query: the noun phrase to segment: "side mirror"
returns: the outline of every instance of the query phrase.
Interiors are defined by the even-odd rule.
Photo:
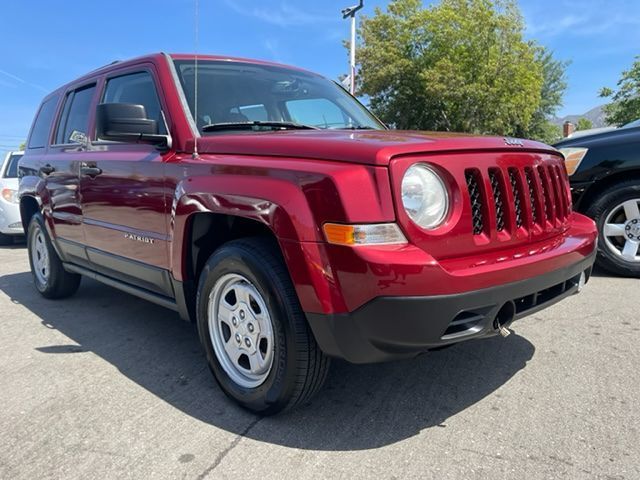
[[[159,135],[157,123],[155,120],[147,118],[145,107],[141,105],[121,103],[107,103],[97,105],[96,118],[96,122],[97,138],[101,140],[109,140],[114,141],[147,143],[151,144],[168,146],[170,138],[166,135]]]

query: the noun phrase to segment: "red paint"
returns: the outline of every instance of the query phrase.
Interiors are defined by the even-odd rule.
[[[465,181],[465,169],[497,167],[506,175],[508,166],[558,165],[561,178],[551,179],[561,191],[569,192],[561,158],[552,147],[526,140],[523,146],[507,146],[502,138],[392,131],[291,131],[234,135],[220,134],[198,139],[199,158],[192,158],[194,139],[166,58],[158,54],[104,67],[54,92],[62,98],[65,92],[90,81],[96,81],[100,92],[109,74],[145,69],[153,73],[174,145],[164,154],[149,145],[103,144],[89,151],[56,147],[27,151],[21,165],[28,172],[21,184],[21,195],[39,197],[53,238],[65,238],[167,270],[178,280],[186,280],[186,233],[194,213],[213,212],[245,217],[266,224],[277,236],[304,311],[323,313],[352,311],[378,295],[439,295],[480,289],[536,276],[579,261],[593,252],[597,233],[592,221],[578,214],[567,215],[565,220],[536,227],[527,216],[525,228],[515,229],[513,216],[507,220],[507,232],[495,233],[495,218],[489,215],[489,236],[471,235],[471,215]],[[444,226],[430,233],[411,223],[398,199],[403,171],[417,161],[429,163],[442,173],[452,192],[453,208]],[[326,244],[321,231],[322,223],[373,223],[398,222],[408,239],[410,245],[351,248]],[[105,172],[95,179],[74,177],[80,162],[94,162]],[[49,194],[37,170],[47,162],[55,166],[58,172],[48,179]],[[124,230],[155,238],[153,244],[139,244],[123,238]],[[190,59],[185,54],[173,58]]]

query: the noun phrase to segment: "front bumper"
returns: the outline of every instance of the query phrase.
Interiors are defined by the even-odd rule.
[[[307,313],[308,320],[317,341],[322,350],[329,355],[345,359],[354,363],[371,363],[411,357],[428,350],[470,339],[491,336],[497,333],[494,323],[497,314],[505,304],[514,305],[515,311],[514,320],[541,310],[578,291],[579,281],[582,273],[589,278],[595,257],[595,251],[578,262],[529,279],[473,291],[455,294],[428,296],[384,296],[375,298],[349,313],[325,314]]]

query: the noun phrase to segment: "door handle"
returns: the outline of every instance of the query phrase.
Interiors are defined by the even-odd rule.
[[[40,173],[44,175],[49,175],[55,171],[55,169],[52,165],[48,164],[46,164],[39,169]]]
[[[80,171],[82,175],[85,175],[91,177],[95,177],[101,174],[102,173],[102,169],[101,169],[94,164],[82,163],[81,166]]]

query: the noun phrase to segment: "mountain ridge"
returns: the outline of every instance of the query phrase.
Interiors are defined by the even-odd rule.
[[[610,125],[606,121],[606,115],[604,111],[604,104],[593,108],[583,114],[570,114],[560,118],[556,117],[550,121],[557,125],[563,125],[567,120],[575,125],[580,118],[585,118],[591,121],[594,128],[606,127]]]

